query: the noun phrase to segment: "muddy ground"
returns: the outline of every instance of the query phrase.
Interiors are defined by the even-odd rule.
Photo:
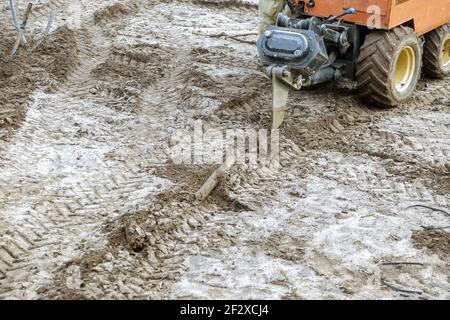
[[[413,100],[396,109],[376,109],[360,101],[355,93],[331,85],[291,94],[288,116],[280,132],[280,168],[272,163],[234,166],[209,198],[201,203],[192,196],[217,166],[211,163],[179,164],[170,152],[182,139],[181,128],[189,136],[195,121],[201,121],[206,129],[264,129],[270,127],[270,80],[261,72],[254,44],[257,21],[257,1],[180,0],[176,1],[152,0],[86,1],[44,0],[36,2],[30,33],[38,35],[51,8],[57,16],[52,33],[41,48],[32,55],[22,52],[14,59],[8,57],[13,33],[4,3],[1,8],[0,109],[0,297],[4,299],[67,299],[170,299],[191,298],[280,299],[450,299],[449,279],[450,171],[450,80],[422,79]]]

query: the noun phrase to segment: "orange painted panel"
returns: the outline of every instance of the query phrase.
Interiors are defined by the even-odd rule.
[[[345,5],[347,8],[351,7],[355,8],[359,12],[367,12],[370,7],[375,6],[379,7],[379,12],[380,10],[381,15],[387,15],[389,12],[391,1],[389,0],[344,0]]]
[[[393,28],[413,19],[416,32],[420,35],[424,34],[450,21],[450,0],[393,0],[389,24],[389,28]]]
[[[450,0],[316,0],[313,8],[306,9],[307,12],[315,16],[326,17],[336,15],[351,7],[357,8],[357,14],[345,16],[342,20],[366,26],[373,26],[376,22],[377,28],[386,29],[390,29],[413,20],[416,32],[421,35],[430,31],[450,21]]]
[[[392,0],[316,0],[314,8],[306,9],[307,12],[315,16],[328,17],[342,13],[346,9],[353,7],[357,9],[357,13],[353,15],[348,15],[343,18],[344,21],[355,23],[361,25],[371,25],[371,21],[379,21],[381,28],[387,29],[389,26],[389,14]],[[376,6],[376,13],[373,17],[373,11],[368,11],[375,8],[372,6]]]

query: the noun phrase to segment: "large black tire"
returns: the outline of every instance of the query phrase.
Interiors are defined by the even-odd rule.
[[[361,49],[357,64],[357,70],[356,77],[361,97],[364,101],[383,106],[397,106],[412,96],[420,76],[422,64],[422,46],[419,38],[412,28],[400,26],[388,31],[378,30],[367,34],[364,44]],[[406,68],[404,64],[406,64],[411,67]],[[405,69],[404,74],[400,71]]]
[[[450,23],[449,23],[428,33],[425,36],[424,54],[423,61],[424,73],[428,76],[434,78],[444,78],[450,74],[450,63],[448,60],[450,53]],[[445,49],[445,56],[444,54]]]

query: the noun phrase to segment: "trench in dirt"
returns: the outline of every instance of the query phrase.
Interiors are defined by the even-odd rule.
[[[32,56],[22,55],[14,60],[2,59],[0,87],[6,100],[1,102],[0,209],[0,297],[5,298],[348,298],[448,298],[448,231],[426,229],[422,226],[448,226],[447,215],[421,207],[405,209],[415,203],[448,210],[450,186],[450,147],[449,80],[422,80],[411,102],[397,109],[381,110],[362,104],[353,93],[329,86],[292,94],[287,119],[281,131],[281,168],[237,166],[229,171],[227,178],[204,203],[196,202],[192,195],[217,166],[213,165],[175,165],[167,152],[180,141],[179,129],[190,131],[195,120],[202,120],[204,127],[224,130],[228,128],[265,129],[270,123],[270,82],[259,69],[255,47],[247,42],[255,39],[256,2],[221,1],[122,1],[72,2],[67,1],[42,3],[43,14],[50,5],[62,16],[81,7],[83,14],[79,22],[57,20],[57,27],[41,49]],[[385,265],[381,262],[406,262],[418,262],[420,265]],[[251,33],[240,42],[228,36]]]

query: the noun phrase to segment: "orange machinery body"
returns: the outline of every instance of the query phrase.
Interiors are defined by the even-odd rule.
[[[319,17],[327,17],[336,15],[351,7],[356,9],[357,13],[353,15],[348,15],[343,18],[344,21],[355,23],[355,24],[389,30],[400,25],[407,24],[415,29],[418,34],[422,35],[441,26],[450,21],[450,0],[316,0],[313,8],[305,8],[305,12],[311,15]]]

